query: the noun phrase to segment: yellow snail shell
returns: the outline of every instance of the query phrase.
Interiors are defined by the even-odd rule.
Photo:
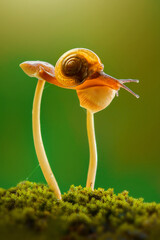
[[[61,56],[57,62],[55,68],[55,76],[59,83],[63,85],[65,87],[75,87],[81,84],[95,72],[99,72],[99,71],[103,70],[103,66],[98,56],[93,52],[87,49],[81,48],[78,48],[68,51]]]

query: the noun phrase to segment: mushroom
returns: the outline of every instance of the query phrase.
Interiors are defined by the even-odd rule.
[[[55,68],[50,71],[46,68],[41,66],[40,70],[38,74],[39,79],[45,80],[57,86],[64,88],[72,89],[76,90],[80,102],[80,106],[87,110],[87,129],[89,145],[90,153],[89,169],[88,172],[86,187],[90,187],[93,191],[94,187],[97,168],[97,152],[95,135],[94,122],[94,113],[98,112],[106,108],[111,102],[116,94],[118,97],[118,92],[120,88],[124,88],[133,95],[138,98],[139,96],[132,91],[124,85],[124,83],[133,82],[138,82],[138,80],[127,79],[123,79],[119,80],[104,73],[103,70],[104,67],[99,58],[93,51],[87,49],[81,48],[77,48],[69,51],[63,54],[56,63]]]
[[[33,135],[35,148],[38,160],[43,173],[46,180],[51,189],[53,190],[57,198],[57,199],[61,199],[61,193],[55,178],[53,174],[49,163],[47,158],[43,144],[41,133],[40,120],[40,108],[43,89],[44,89],[45,81],[40,75],[42,70],[46,70],[48,74],[50,74],[48,73],[54,74],[54,68],[52,65],[45,62],[37,61],[28,61],[20,64],[20,66],[26,74],[30,76],[30,77],[34,77],[38,78],[38,81],[36,89],[33,103],[32,118]]]

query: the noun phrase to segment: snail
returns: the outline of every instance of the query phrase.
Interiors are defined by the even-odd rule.
[[[94,113],[98,112],[106,108],[111,102],[118,93],[119,89],[123,88],[138,98],[139,96],[123,84],[130,82],[138,82],[138,80],[126,79],[121,79],[119,80],[103,72],[104,67],[100,59],[93,51],[83,48],[77,48],[66,52],[60,57],[55,66],[55,68],[50,64],[43,62],[38,61],[32,62],[25,62],[20,65],[23,70],[27,74],[32,77],[36,77],[39,79],[35,95],[35,99],[40,91],[41,93],[38,98],[39,104],[35,108],[40,108],[41,95],[42,93],[45,81],[60,87],[70,89],[76,90],[80,102],[80,106],[87,110],[87,128],[89,144],[90,152],[90,157],[88,174],[86,187],[91,187],[91,189],[95,189],[94,188],[97,166],[97,152],[95,135],[94,122]],[[56,187],[52,187],[53,190],[56,191]]]
[[[42,79],[44,79],[49,82],[63,88],[74,89],[76,90],[80,102],[80,106],[94,113],[104,109],[108,106],[118,92],[121,87],[125,89],[131,93],[138,98],[139,96],[133,92],[128,88],[123,83],[132,82],[138,82],[138,80],[127,79],[125,80],[123,79],[119,80],[108,75],[103,72],[104,67],[99,58],[95,53],[90,50],[81,48],[76,48],[78,49],[73,49],[67,52],[60,57],[56,64],[54,69],[55,73],[53,74],[48,73],[45,69],[42,69],[41,75]]]

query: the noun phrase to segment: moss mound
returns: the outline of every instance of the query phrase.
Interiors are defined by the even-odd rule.
[[[54,239],[72,240],[77,239],[110,240],[114,239],[123,240],[156,240],[160,239],[160,204],[152,203],[144,203],[142,199],[136,199],[128,196],[128,192],[125,191],[117,195],[114,194],[113,189],[109,189],[105,192],[104,189],[99,189],[92,191],[89,189],[71,186],[69,191],[62,196],[64,200],[60,201],[57,201],[51,189],[46,185],[29,182],[22,182],[15,187],[7,190],[0,189],[0,239],[31,239],[37,240]]]

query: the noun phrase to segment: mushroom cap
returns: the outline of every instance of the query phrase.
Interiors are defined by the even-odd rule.
[[[27,75],[31,77],[35,77],[39,79],[41,79],[41,77],[39,73],[40,73],[41,69],[43,69],[47,72],[51,74],[54,74],[54,66],[49,63],[41,61],[26,61],[22,63],[21,62],[20,66],[22,69]],[[43,78],[42,80],[44,80]]]

